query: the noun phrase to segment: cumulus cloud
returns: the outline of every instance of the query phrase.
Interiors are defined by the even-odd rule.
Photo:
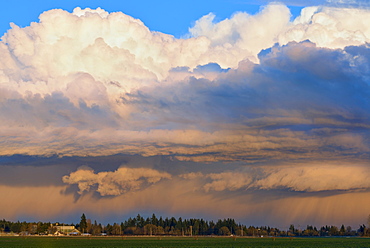
[[[189,29],[190,33],[193,37],[207,37],[213,46],[222,47],[232,47],[239,50],[245,57],[254,61],[259,52],[264,49],[271,47],[276,43],[283,45],[293,41],[298,42],[309,40],[321,47],[334,48],[343,48],[350,45],[361,45],[369,42],[370,35],[368,26],[366,25],[369,18],[369,10],[358,8],[339,8],[327,6],[314,6],[303,8],[300,15],[291,23],[289,10],[286,6],[274,3],[262,8],[261,12],[253,16],[243,12],[235,13],[231,18],[218,22],[214,22],[215,15],[211,13],[198,20],[193,27]]]
[[[338,158],[342,156],[349,158],[360,155],[366,159],[369,150],[368,135],[369,122],[367,97],[369,90],[367,82],[369,48],[365,46],[334,50],[325,48],[317,48],[312,42],[303,42],[274,47],[260,54],[260,64],[255,64],[248,61],[241,62],[238,68],[223,71],[213,80],[194,76],[197,72],[188,70],[172,71],[168,81],[134,90],[129,93],[123,93],[115,104],[130,108],[130,114],[123,117],[106,105],[94,103],[90,104],[80,98],[76,106],[67,94],[82,92],[81,87],[66,93],[56,92],[42,96],[30,94],[25,97],[16,94],[9,99],[4,98],[0,105],[2,125],[1,134],[7,138],[7,142],[0,144],[2,156],[17,153],[52,155],[56,153],[63,155],[110,155],[118,153],[139,154],[146,156],[159,155],[172,155],[179,159],[196,161],[280,159],[310,158]],[[76,87],[91,79],[82,73],[71,87]],[[85,94],[95,96],[96,89],[88,86],[89,90]],[[187,74],[180,80],[171,74]],[[218,66],[212,65],[216,70],[220,70]],[[5,90],[4,95],[12,95]]]
[[[62,178],[63,182],[67,184],[77,184],[79,189],[79,195],[89,191],[92,187],[97,186],[96,191],[103,196],[114,196],[123,194],[130,191],[137,191],[153,184],[157,183],[163,179],[170,179],[171,175],[165,172],[160,172],[154,169],[140,168],[131,168],[121,167],[112,172],[102,172],[96,173],[90,168],[86,166],[82,166],[78,170],[67,175]]]
[[[290,41],[298,41],[309,40],[317,44],[318,46],[332,48],[343,48],[350,45],[360,45],[369,42],[369,34],[370,29],[366,26],[366,21],[369,15],[369,10],[357,8],[345,8],[323,7],[309,7],[303,9],[301,15],[295,19],[293,23],[283,34],[279,36],[279,41],[282,45]]]
[[[241,12],[217,23],[212,13],[198,20],[190,30],[190,38],[177,39],[169,35],[150,31],[141,21],[119,12],[109,13],[101,9],[94,10],[77,8],[71,13],[61,10],[51,10],[40,15],[40,21],[24,28],[13,25],[0,41],[0,53],[3,58],[0,62],[0,135],[7,141],[0,143],[0,155],[14,154],[76,156],[124,154],[157,155],[170,155],[180,160],[203,161],[250,161],[312,158],[349,159],[359,155],[364,159],[368,159],[369,145],[369,114],[368,93],[369,67],[368,26],[366,21],[370,15],[367,10],[321,7],[310,7],[303,9],[302,14],[292,22],[288,8],[281,4],[268,4],[256,16]]]
[[[189,29],[190,33],[193,37],[206,37],[211,41],[211,45],[214,46],[221,48],[220,49],[229,47],[231,51],[236,49],[240,51],[244,56],[252,58],[256,56],[261,50],[272,46],[277,40],[278,35],[285,29],[289,22],[290,16],[290,11],[286,6],[278,4],[273,4],[265,7],[257,15],[253,16],[243,12],[235,13],[230,19],[226,19],[218,23],[214,23],[215,16],[212,12],[198,20],[193,27]]]

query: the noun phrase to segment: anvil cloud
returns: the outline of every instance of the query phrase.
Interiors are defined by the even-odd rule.
[[[109,205],[113,214],[128,213],[138,210],[183,215],[206,214],[209,218],[234,217],[255,223],[324,222],[360,221],[368,215],[366,207],[344,208],[331,212],[318,210],[321,201],[330,206],[345,199],[369,197],[370,114],[369,93],[370,64],[370,25],[370,11],[366,9],[322,6],[304,8],[299,16],[292,21],[290,10],[282,4],[269,4],[254,15],[239,11],[228,19],[217,22],[213,13],[201,17],[182,39],[150,30],[140,21],[120,12],[109,13],[102,9],[75,9],[72,14],[59,8],[40,14],[40,21],[24,28],[15,25],[3,36],[0,45],[0,159],[3,172],[1,197],[17,207],[5,210],[7,204],[0,208],[9,219],[21,216],[39,216],[39,210],[20,212],[19,207],[25,200],[19,201],[14,195],[24,187],[39,199],[44,194],[51,194],[70,206],[62,212],[66,216],[84,208],[93,215],[102,215],[100,210]],[[57,181],[41,185],[31,171],[39,171],[42,166],[46,175],[58,175]],[[5,178],[16,172],[20,181],[28,177],[26,185],[16,185]],[[51,158],[50,163],[40,165],[36,162],[28,165],[18,156],[42,161]],[[281,217],[265,213],[273,205]],[[95,198],[100,206],[94,209],[88,203]],[[122,209],[117,206],[129,198],[131,202]],[[58,215],[58,208],[48,212],[48,217]],[[289,202],[297,203],[293,210],[286,207]],[[235,208],[247,208],[249,211],[231,211]],[[171,197],[171,201],[165,205],[165,197]],[[295,213],[284,220],[282,216]],[[189,210],[193,203],[197,208]]]

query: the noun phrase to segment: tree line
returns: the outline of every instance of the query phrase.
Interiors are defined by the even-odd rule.
[[[330,226],[323,226],[319,229],[308,224],[306,228],[297,228],[291,224],[288,230],[281,230],[277,228],[266,226],[255,227],[236,223],[235,219],[219,219],[217,222],[194,218],[186,219],[171,217],[159,218],[154,214],[150,217],[145,218],[139,214],[135,218],[130,218],[120,223],[116,223],[104,225],[86,218],[85,214],[82,214],[80,222],[76,224],[71,224],[59,223],[57,224],[66,226],[73,225],[82,233],[88,233],[92,235],[153,235],[193,236],[210,235],[231,236],[229,235],[258,237],[265,236],[283,236],[287,237],[300,236],[304,237],[327,236],[370,236],[370,229],[363,224],[357,229],[353,229],[349,226],[340,225],[342,227]],[[11,222],[4,219],[0,221],[0,232],[36,235],[42,235],[53,234],[55,231],[55,223],[45,222]]]

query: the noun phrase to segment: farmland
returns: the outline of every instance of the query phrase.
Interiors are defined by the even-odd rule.
[[[321,247],[370,247],[370,238],[296,238],[292,239],[286,238],[258,238],[212,237],[42,237],[34,236],[16,237],[4,236],[0,238],[0,248],[13,247],[27,247],[31,248],[42,247],[48,248],[71,247],[236,247]]]

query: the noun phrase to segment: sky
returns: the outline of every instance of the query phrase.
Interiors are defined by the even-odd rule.
[[[128,1],[71,1],[19,1],[18,5],[1,3],[0,77],[0,218],[25,221],[78,222],[82,214],[101,223],[118,222],[137,215],[191,218],[217,219],[232,218],[246,225],[269,225],[285,230],[292,224],[301,228],[307,225],[349,225],[355,228],[365,223],[369,214],[370,194],[370,104],[369,100],[370,88],[370,9],[366,1],[346,0],[311,1],[213,1],[211,5],[205,1]]]

